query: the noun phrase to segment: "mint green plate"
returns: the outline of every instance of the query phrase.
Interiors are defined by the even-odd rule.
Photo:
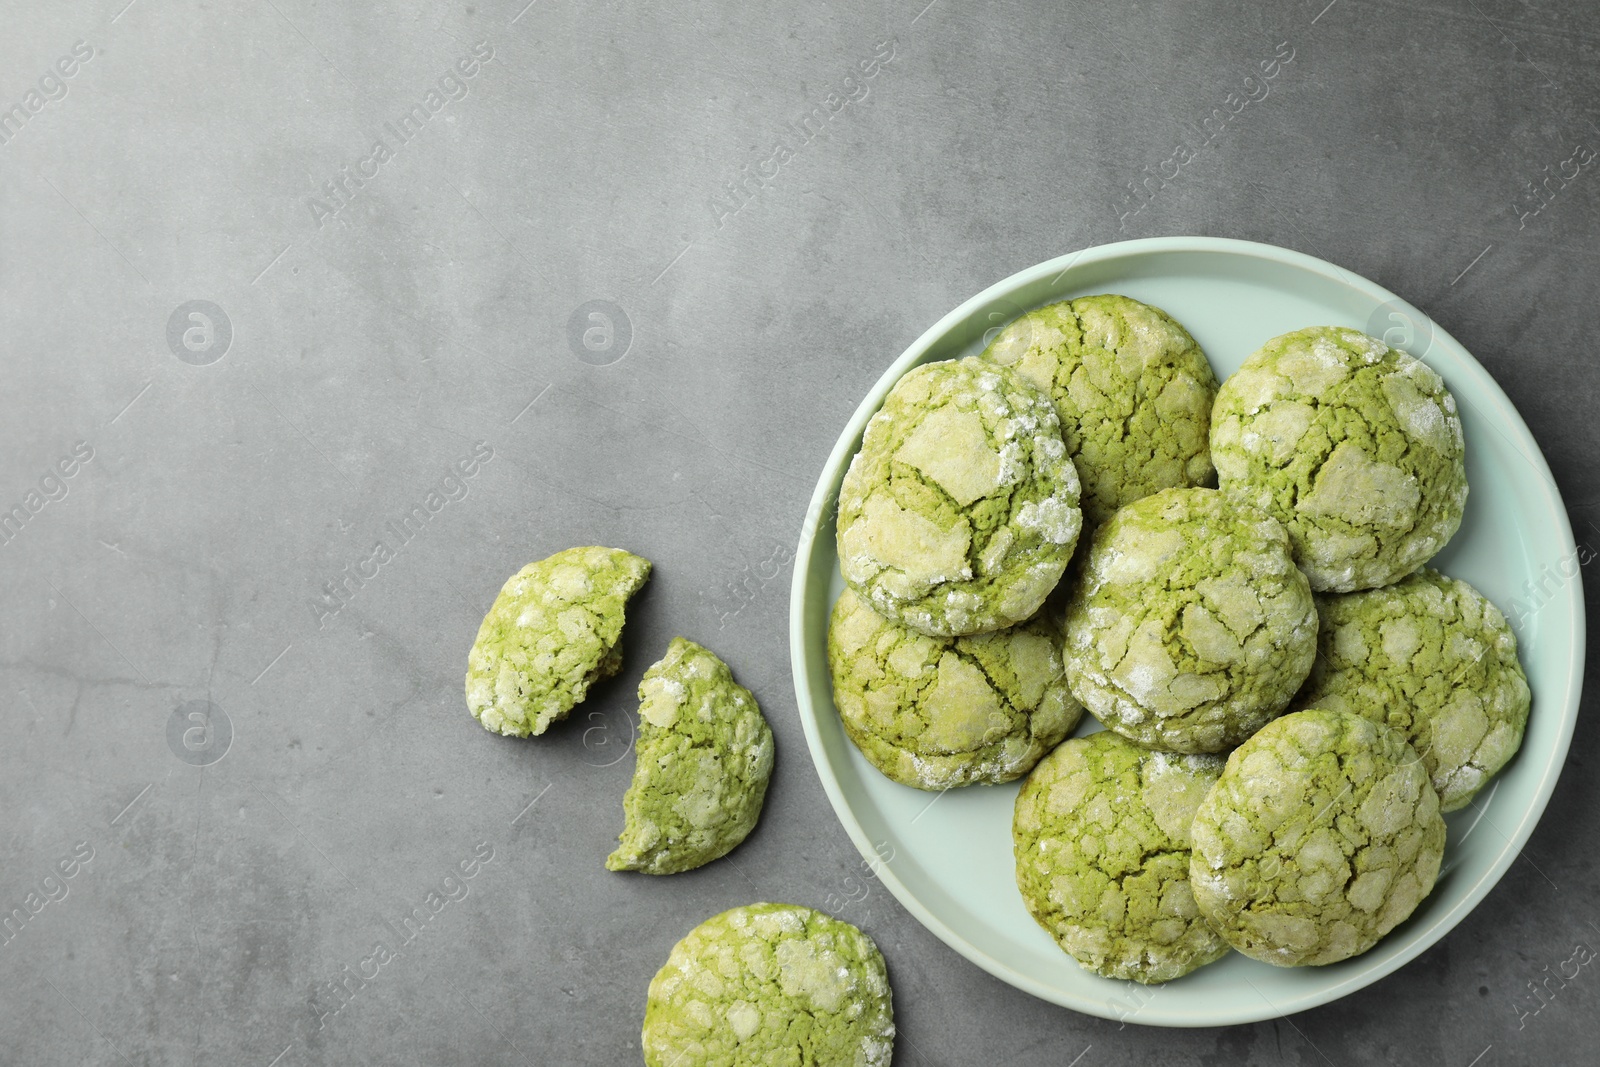
[[[1565,507],[1538,447],[1504,393],[1460,343],[1384,288],[1324,261],[1277,247],[1225,239],[1175,236],[1094,247],[1027,269],[974,296],[935,324],[892,364],[855,411],[826,464],[811,502],[796,557],[791,602],[791,656],[799,708],[814,763],[835,811],[863,856],[874,862],[884,885],[930,930],[975,964],[1023,991],[1088,1014],[1153,1026],[1210,1026],[1268,1019],[1330,1002],[1390,974],[1437,941],[1482,901],[1524,847],[1552,792],[1568,748],[1578,707],[1584,655],[1585,620],[1576,551]],[[984,336],[1024,310],[1053,301],[1102,292],[1122,293],[1161,307],[1190,329],[1223,379],[1266,339],[1302,326],[1331,324],[1361,328],[1419,356],[1443,375],[1463,411],[1470,495],[1461,530],[1432,565],[1477,586],[1513,620],[1534,700],[1522,751],[1474,805],[1447,817],[1449,836],[1443,869],[1434,891],[1405,923],[1364,956],[1319,968],[1279,969],[1235,954],[1165,986],[1149,988],[1103,979],[1078,967],[1028,915],[1015,884],[1009,825],[1017,784],[929,793],[892,783],[872,768],[847,740],[832,701],[825,642],[828,611],[842,588],[835,549],[834,504],[841,480],[868,420],[894,382],[915,364],[974,354],[984,346]]]

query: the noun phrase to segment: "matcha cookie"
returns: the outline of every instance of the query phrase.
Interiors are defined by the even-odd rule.
[[[900,379],[866,427],[862,445],[842,481],[837,526],[840,567],[845,581],[879,612],[930,636],[957,636],[1002,628],[1032,617],[1058,582],[1076,543],[1081,523],[1078,477],[1062,441],[1054,408],[1047,397],[1009,369],[973,359],[921,364]]]
[[[1216,489],[1166,489],[1124,507],[1095,532],[1066,612],[1064,658],[1070,689],[1105,726],[1144,746],[1179,752],[1219,752],[1243,741],[1286,707],[1311,668],[1316,649],[1317,615],[1307,579],[1294,564],[1283,526],[1256,509],[1231,505]]]
[[[1013,628],[960,638],[928,637],[880,615],[847,587],[829,617],[828,648],[834,699],[849,737],[873,765],[896,782],[934,791],[978,782],[1001,783],[1019,778],[1077,725],[1083,708],[1070,694],[1062,670],[1056,623],[1045,613]]]
[[[1447,834],[1436,794],[1419,757],[1398,732],[1354,714],[1318,709],[1288,714],[1269,724],[1229,755],[1224,773],[1198,808],[1193,826],[1190,880],[1199,908],[1215,930],[1246,956],[1281,966],[1328,964],[1364,953],[1414,910],[1434,886]]]
[[[484,619],[469,654],[465,690],[469,711],[491,732],[522,737],[541,734],[583,700],[591,683],[618,672],[622,661],[619,639],[624,622],[626,601],[649,579],[651,562],[621,550],[601,547],[572,548],[526,566],[506,582]]]
[[[1467,492],[1462,427],[1455,402],[1439,375],[1417,359],[1353,329],[1313,326],[1269,340],[1221,386],[1213,413],[1210,443],[1221,489],[1230,500],[1262,508],[1286,526],[1299,564],[1317,591],[1345,592],[1387,585],[1424,564],[1446,544],[1460,524]]]
[[[1082,482],[1082,508],[1086,529],[1104,523],[1117,508],[1164,488],[1207,485],[1214,475],[1207,438],[1217,381],[1204,353],[1186,330],[1162,310],[1121,295],[1098,295],[1052,304],[1024,314],[1000,331],[981,357],[1012,368],[1052,397],[1059,418],[1062,436]]]
[[[1299,706],[1324,708],[1362,714],[1402,732],[1420,755],[1446,812],[1462,808],[1520,747],[1530,705],[1530,694],[1510,626],[1494,605],[1466,583],[1425,568],[1389,587],[1356,593],[1318,596],[1321,626],[1317,659],[1307,684],[1296,699]]]
[[[751,692],[736,683],[728,667],[709,650],[680,637],[674,639],[665,657],[647,670],[639,687],[640,706],[635,773],[623,801],[626,823],[619,846],[606,861],[606,869],[671,874],[699,867],[726,854],[744,840],[759,819],[773,764],[773,736]]]
[[[752,1065],[803,1067],[888,1067],[895,1033],[890,992],[884,961],[872,940],[852,925],[800,905],[760,903],[728,910],[703,922],[678,943],[649,985],[642,1037],[645,1067],[744,1067]]]
[[[1154,984],[1177,978],[1226,954],[1229,946],[1202,919],[1189,886],[1190,826],[1196,809],[1223,769],[1221,755],[1176,755],[1146,750],[1108,731],[1063,742],[1033,770],[1016,798],[1012,831],[1019,889],[1032,916],[1081,966],[1105,977]]]

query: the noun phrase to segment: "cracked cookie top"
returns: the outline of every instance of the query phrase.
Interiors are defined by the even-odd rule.
[[[541,734],[583,700],[592,682],[616,673],[621,667],[620,637],[628,599],[647,581],[652,567],[649,561],[618,549],[591,546],[568,549],[527,565],[507,580],[485,617],[469,654],[464,690],[469,710],[490,732],[524,737]]]
[[[891,993],[884,961],[873,941],[853,925],[800,905],[760,903],[728,910],[703,922],[673,947],[667,961],[649,985],[642,1039],[646,1067],[743,1067],[750,1064],[837,1065],[844,1067],[888,1067],[895,1033]]]
[[[1309,584],[1292,559],[1286,533],[1278,522],[1251,507],[1233,506],[1216,489],[1164,489],[1122,508],[1094,534],[1066,611],[1064,653],[1066,676],[1073,692],[1102,724],[1143,746],[1181,752],[1219,752],[1240,743],[1286,707],[1309,671],[1316,651],[1317,616]]]
[[[1229,945],[1203,921],[1189,886],[1190,826],[1197,806],[1221,773],[1224,758],[1216,755],[1179,755],[1149,751],[1107,731],[1063,742],[1032,771],[1015,801],[1013,839],[1019,890],[1036,921],[1085,968],[1106,977],[1151,984],[1175,979],[1225,955]]]
[[[736,683],[728,667],[708,649],[678,636],[662,659],[647,670],[639,686],[640,708],[634,777],[623,799],[626,823],[617,848],[606,861],[607,870],[635,870],[653,874],[675,873],[699,867],[729,852],[746,838],[758,821],[773,766],[774,748],[772,733],[751,692]]]
[[[1446,812],[1464,807],[1520,747],[1530,706],[1530,690],[1518,659],[1514,633],[1500,611],[1471,585],[1426,568],[1388,587],[1356,593],[1317,596],[1320,624],[1317,660],[1296,704],[1357,713],[1401,731],[1419,753]]]
[[[1230,755],[1223,773],[1196,813],[1192,833],[1191,885],[1200,909],[1212,926],[1239,951],[1258,960],[1283,966],[1328,964],[1366,952],[1407,916],[1434,887],[1447,835],[1437,796],[1421,760],[1399,732],[1352,713],[1315,709],[1288,714],[1267,725]]]
[[[1002,783],[1019,778],[1076,726],[1084,710],[1067,688],[1058,646],[1058,624],[1045,612],[1013,628],[958,638],[928,637],[878,614],[848,587],[841,595],[830,616],[828,647],[834,699],[848,736],[875,767],[896,782],[935,791],[979,782]]]
[[[1086,529],[1104,523],[1117,508],[1164,488],[1206,485],[1214,475],[1207,437],[1218,380],[1198,344],[1180,324],[1160,309],[1121,295],[1097,295],[1056,303],[1026,313],[1001,330],[980,357],[1012,368],[1052,397],[1059,419],[1062,436],[1082,483],[1082,507]]]
[[[1081,525],[1078,477],[1062,440],[1054,407],[1046,396],[1008,368],[970,358],[919,365],[900,379],[867,425],[861,447],[844,476],[839,499],[837,546],[843,579],[880,613],[931,636],[958,636],[1003,628],[1033,616],[1057,584],[1075,547]]]
[[[1211,449],[1221,489],[1231,500],[1262,508],[1286,526],[1299,563],[1316,591],[1346,592],[1389,584],[1431,559],[1459,528],[1467,492],[1462,427],[1455,401],[1438,374],[1420,361],[1354,329],[1313,327],[1278,336],[1251,355],[1219,389],[1211,425]]]

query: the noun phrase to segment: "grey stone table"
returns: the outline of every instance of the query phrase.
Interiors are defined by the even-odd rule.
[[[904,1064],[1593,1063],[1600,992],[1595,728],[1583,722],[1547,818],[1497,889],[1455,932],[1399,973],[1331,1006],[1259,1025],[1187,1033],[1117,1025],[1032,1000],[949,951],[878,887],[852,893],[860,860],[828,806],[804,746],[786,659],[790,556],[817,473],[847,415],[893,357],[950,307],[1008,273],[1072,249],[1133,236],[1197,233],[1269,241],[1325,257],[1407,296],[1465,343],[1505,386],[1546,452],[1582,543],[1598,546],[1595,314],[1600,13],[1578,0],[1293,0],[1244,13],[1228,0],[1139,5],[897,0],[858,5],[457,0],[202,2],[194,0],[0,3],[0,510],[21,509],[0,542],[0,912],[14,916],[0,943],[0,1062],[22,1064],[633,1064],[645,985],[675,939],[710,912],[763,897],[846,908],[891,960]],[[762,826],[731,860],[661,882],[603,871],[630,768],[632,690],[654,653],[680,632],[712,644],[758,694],[781,753]],[[487,735],[465,714],[464,653],[498,583],[530,558],[597,540],[646,554],[658,570],[634,612],[626,670],[549,738],[520,743]]]

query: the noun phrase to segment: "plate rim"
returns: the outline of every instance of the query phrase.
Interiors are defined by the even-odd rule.
[[[847,460],[890,388],[944,335],[979,309],[1051,274],[1110,260],[1170,253],[1214,253],[1264,260],[1314,274],[1383,303],[1412,309],[1412,305],[1376,282],[1317,257],[1278,246],[1239,239],[1199,236],[1166,236],[1087,246],[1013,273],[966,299],[931,325],[894,359],[856,407],[830,452],[809,502],[796,551],[790,591],[790,666],[800,717],[811,759],[835,815],[862,856],[901,905],[950,948],[995,977],[1042,1000],[1101,1018],[1118,1018],[1109,1009],[1024,975],[956,932],[924,905],[888,864],[880,863],[872,841],[851,809],[833,766],[824,758],[817,709],[806,684],[808,662],[804,631],[805,596],[817,534]],[[1557,741],[1543,767],[1533,801],[1512,831],[1499,830],[1503,845],[1492,863],[1449,910],[1434,918],[1402,951],[1350,974],[1332,987],[1300,994],[1278,1004],[1263,999],[1263,1008],[1203,1017],[1154,1005],[1124,1019],[1146,1026],[1193,1027],[1249,1023],[1281,1017],[1335,1001],[1396,971],[1442,939],[1487,896],[1522,851],[1548,805],[1571,744],[1582,690],[1586,627],[1584,594],[1580,582],[1569,597],[1565,629],[1570,644],[1565,693],[1543,697],[1560,720]],[[1434,343],[1453,345],[1465,359],[1464,370],[1492,398],[1516,440],[1508,441],[1551,486],[1557,521],[1552,526],[1563,559],[1577,551],[1565,502],[1542,451],[1515,407],[1492,376],[1463,345],[1427,315]]]

